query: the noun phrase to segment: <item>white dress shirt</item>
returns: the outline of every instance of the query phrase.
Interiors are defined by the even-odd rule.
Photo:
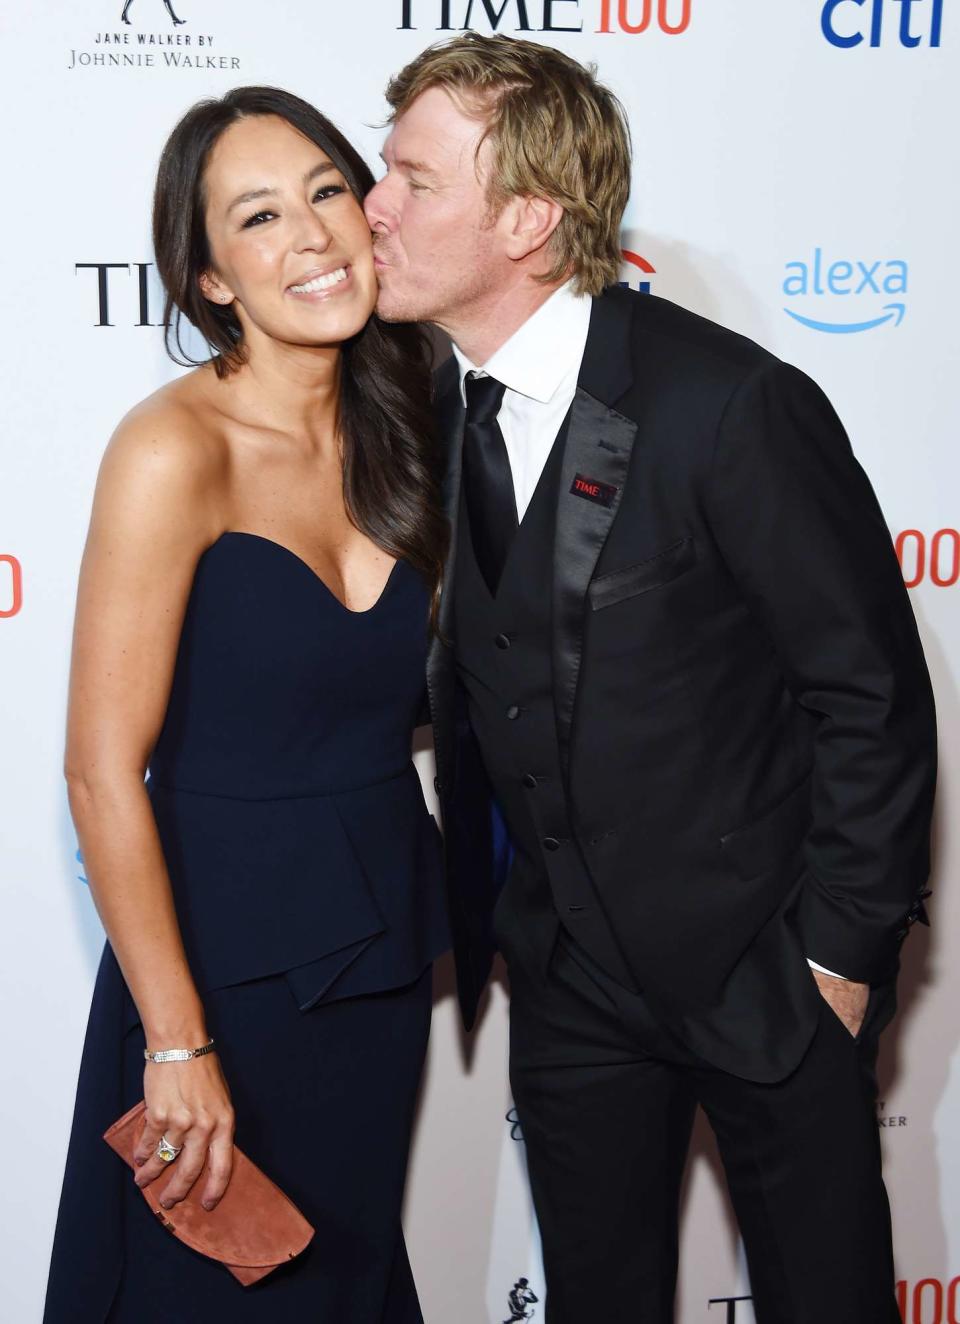
[[[519,520],[523,519],[565,416],[573,400],[587,337],[592,303],[590,297],[575,295],[569,282],[555,291],[541,306],[482,367],[471,362],[454,343],[453,350],[459,366],[461,391],[466,404],[464,381],[469,372],[491,376],[506,387],[498,419],[510,463]]]
[[[513,480],[518,517],[522,521],[534,493],[562,423],[574,398],[590,322],[592,298],[574,293],[570,281],[557,289],[483,365],[476,365],[453,343],[453,350],[460,372],[460,392],[466,405],[465,380],[468,374],[490,375],[506,387],[497,418],[505,444]],[[809,966],[825,974],[838,976],[808,958]]]

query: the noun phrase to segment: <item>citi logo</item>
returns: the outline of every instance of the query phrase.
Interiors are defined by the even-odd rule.
[[[787,263],[783,291],[789,300],[804,300],[800,306],[784,306],[787,315],[808,329],[829,334],[855,334],[873,330],[888,324],[899,326],[905,314],[909,275],[908,264],[902,260],[826,260],[822,248],[816,248],[811,261],[792,261]],[[897,300],[878,304],[878,299]],[[823,301],[815,306],[813,300]]]
[[[822,33],[832,45],[844,49],[852,49],[867,42],[870,48],[879,48],[887,37],[892,43],[895,30],[901,46],[913,49],[926,44],[933,48],[941,46],[943,18],[943,0],[826,0],[821,17]],[[893,7],[899,4],[899,16]]]
[[[623,278],[618,282],[620,286],[630,288],[641,293],[649,294],[651,290],[650,276],[656,274],[656,268],[646,259],[633,251],[622,249],[623,265]]]

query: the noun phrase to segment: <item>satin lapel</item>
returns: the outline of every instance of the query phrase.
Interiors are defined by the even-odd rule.
[[[561,766],[565,781],[568,776],[572,727],[581,666],[587,590],[597,562],[620,505],[638,425],[611,407],[629,388],[632,378],[630,358],[630,306],[619,291],[611,291],[594,301],[589,335],[572,410],[559,487],[554,548],[553,617],[553,676],[555,715]],[[576,477],[598,486],[608,504],[572,493]]]

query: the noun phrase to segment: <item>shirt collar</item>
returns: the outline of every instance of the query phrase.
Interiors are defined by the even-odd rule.
[[[588,295],[576,295],[569,280],[551,295],[490,358],[481,368],[470,361],[455,343],[452,348],[458,364],[461,395],[466,404],[464,381],[468,373],[482,371],[501,382],[510,390],[544,404],[548,403],[571,374],[578,374],[588,333],[592,301]]]

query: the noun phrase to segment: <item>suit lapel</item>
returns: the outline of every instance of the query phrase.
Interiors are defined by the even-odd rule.
[[[630,306],[617,290],[594,300],[588,339],[572,409],[559,486],[554,545],[553,600],[553,673],[555,716],[561,764],[565,780],[568,776],[571,735],[582,658],[584,617],[588,587],[621,501],[638,425],[612,408],[630,386],[633,377],[630,359]]]

